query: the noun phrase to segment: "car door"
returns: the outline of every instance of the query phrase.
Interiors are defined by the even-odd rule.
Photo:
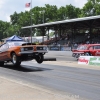
[[[100,56],[100,45],[97,45],[95,46],[94,47],[95,56]]]
[[[8,59],[8,55],[7,57],[8,53],[8,51],[9,47],[8,44],[4,43],[6,44],[3,44],[0,48],[0,60],[4,60],[3,61]]]
[[[94,56],[95,54],[94,46],[90,46],[89,49],[88,49],[91,55]]]

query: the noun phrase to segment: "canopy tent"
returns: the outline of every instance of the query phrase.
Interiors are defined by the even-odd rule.
[[[13,35],[13,36],[7,39],[6,42],[17,41],[24,41],[22,38],[16,35]]]

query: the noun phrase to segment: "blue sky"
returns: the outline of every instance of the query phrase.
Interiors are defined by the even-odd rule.
[[[16,11],[18,13],[22,12],[20,11],[24,12],[25,10],[25,4],[31,2],[31,0],[0,0],[0,20],[9,22],[10,20],[10,15],[11,15]],[[59,7],[71,4],[76,7],[82,8],[87,1],[88,0],[32,0],[32,7],[39,6],[41,6],[39,7],[46,5],[44,4],[57,5],[55,6]]]

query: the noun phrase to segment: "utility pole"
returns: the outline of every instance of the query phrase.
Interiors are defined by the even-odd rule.
[[[31,32],[31,44],[32,42],[32,0],[31,0],[31,5],[30,14],[31,20],[30,22],[31,26],[31,30],[30,28]]]
[[[43,24],[44,22],[44,16],[45,10],[43,10]],[[44,42],[44,33],[43,34],[43,44]],[[43,33],[44,31],[45,33],[45,27],[44,29]]]
[[[44,22],[44,16],[45,10],[41,11],[43,12],[43,24]]]

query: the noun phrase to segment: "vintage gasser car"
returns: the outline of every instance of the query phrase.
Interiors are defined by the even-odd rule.
[[[77,49],[72,50],[72,56],[78,58],[82,55],[83,56],[100,56],[100,44],[85,44],[83,45],[79,45],[77,48]]]
[[[14,42],[7,42],[1,45],[0,48],[0,65],[4,65],[4,62],[9,62],[10,60],[13,64],[14,65],[20,65],[22,61],[27,61],[35,59],[39,64],[43,62],[45,52],[46,54],[47,52],[47,46],[45,45],[33,45],[33,44],[22,41],[16,41]]]

